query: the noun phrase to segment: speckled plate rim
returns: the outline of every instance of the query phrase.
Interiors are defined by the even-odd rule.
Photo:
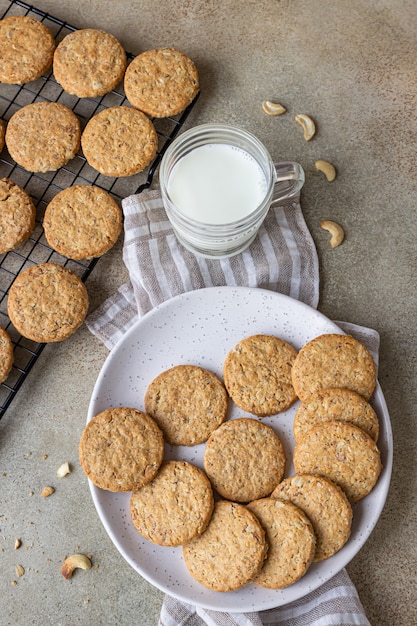
[[[344,333],[335,323],[311,307],[287,296],[264,289],[240,287],[209,287],[176,296],[153,309],[130,328],[108,356],[100,372],[91,397],[87,421],[99,412],[111,406],[132,406],[144,410],[143,401],[146,388],[152,379],[163,370],[181,363],[193,363],[209,369],[221,377],[223,360],[228,351],[243,337],[258,333],[274,334],[289,342],[298,349],[312,338],[324,333]],[[123,557],[142,577],[162,591],[185,602],[219,611],[250,612],[265,610],[300,599],[326,582],[350,562],[364,545],[379,519],[387,497],[391,477],[393,449],[391,425],[385,400],[379,384],[371,401],[380,419],[380,436],[378,442],[384,468],[374,489],[366,498],[355,504],[351,537],[345,546],[331,558],[311,566],[305,576],[296,583],[282,590],[270,590],[251,584],[238,591],[223,593],[210,591],[192,579],[184,564],[181,548],[159,547],[141,537],[131,523],[129,509],[130,493],[112,493],[97,488],[89,481],[93,501],[101,521],[110,538]],[[297,403],[282,415],[262,419],[272,426],[283,441],[287,458],[286,477],[293,473],[292,458],[293,444],[292,425]],[[165,458],[182,458],[202,467],[204,444],[193,448],[165,446]],[[246,414],[231,404],[228,417],[232,419]]]

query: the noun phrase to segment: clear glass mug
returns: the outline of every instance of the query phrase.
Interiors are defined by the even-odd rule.
[[[305,182],[304,170],[297,162],[282,162],[274,164],[265,146],[251,133],[231,126],[205,124],[193,128],[183,133],[173,141],[166,151],[160,164],[159,181],[164,207],[177,238],[186,248],[195,254],[207,258],[224,258],[239,254],[251,244],[265,218],[272,203],[276,204],[297,194]]]

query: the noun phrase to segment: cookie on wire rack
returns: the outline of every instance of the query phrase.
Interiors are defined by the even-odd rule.
[[[0,327],[0,383],[5,382],[8,377],[11,370],[13,364],[14,356],[13,344],[9,334],[3,327]]]
[[[10,156],[22,167],[31,172],[43,172],[56,171],[67,163],[76,155],[80,145],[81,129],[79,120],[73,111],[61,103],[41,101],[26,105],[14,113],[8,122],[5,139]]]
[[[63,190],[56,195],[47,206],[42,223],[49,246],[64,256],[76,260],[81,260],[99,257],[109,250],[116,242],[122,229],[122,211],[115,199],[106,191],[94,185],[74,185]]]
[[[2,119],[0,119],[0,153],[3,149],[5,144],[5,127],[4,123]]]
[[[193,100],[199,91],[199,78],[197,69],[193,61],[183,53],[173,48],[159,48],[161,49],[148,50],[135,57],[128,67],[125,74],[124,85],[126,96],[131,105],[152,117],[161,118],[175,115],[183,111]]]
[[[11,321],[21,335],[38,343],[45,343],[61,341],[73,334],[82,324],[87,314],[89,301],[87,290],[83,282],[72,270],[54,263],[48,262],[28,267],[16,277],[9,290],[7,305],[8,314]]]
[[[36,216],[36,208],[29,195],[24,189],[6,177],[0,180],[0,254],[2,254],[15,249],[27,240],[31,235],[34,229]]]
[[[52,65],[55,43],[54,37],[48,28],[41,22],[30,16],[10,16],[0,20],[0,49],[1,53],[0,74],[0,82],[21,85],[40,78]]]
[[[93,116],[88,122],[82,134],[81,144],[84,155],[89,165],[105,176],[116,177],[130,176],[138,173],[148,166],[155,156],[158,148],[158,137],[152,121],[141,111],[125,106],[119,106],[106,109]]]
[[[102,96],[114,89],[123,78],[127,63],[126,54],[120,42],[110,33],[98,29],[88,28],[75,31],[67,35],[58,45],[55,51],[53,61],[53,72],[56,80],[63,88],[67,92],[81,98]]]

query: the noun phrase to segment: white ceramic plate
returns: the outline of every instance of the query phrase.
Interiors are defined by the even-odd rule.
[[[214,287],[182,294],[160,305],[137,322],[126,334],[108,356],[96,383],[89,407],[88,420],[104,409],[116,406],[131,406],[142,410],[145,391],[152,379],[162,371],[178,364],[195,364],[209,369],[221,377],[223,362],[228,351],[242,338],[258,333],[277,335],[299,349],[309,340],[323,333],[342,333],[339,327],[315,310],[298,301],[271,291],[241,287]],[[238,591],[224,593],[212,592],[192,579],[183,561],[181,548],[160,547],[144,539],[134,528],[130,520],[129,505],[130,494],[111,493],[97,488],[90,482],[91,493],[99,516],[111,539],[121,554],[139,574],[159,589],[183,601],[220,611],[247,612],[263,610],[284,604],[300,598],[318,587],[337,573],[356,555],[368,538],[379,518],[387,496],[392,469],[392,434],[388,412],[382,392],[378,384],[372,403],[380,418],[380,437],[378,442],[384,468],[374,489],[367,497],[355,504],[351,538],[341,550],[328,560],[312,565],[304,577],[288,588],[281,590],[270,590],[251,584]],[[293,473],[292,458],[293,444],[292,425],[297,403],[291,409],[277,416],[262,419],[274,428],[285,446],[287,458],[286,477]],[[190,448],[166,446],[165,457],[187,460],[201,467],[204,449],[204,444]],[[231,405],[228,418],[248,415]]]

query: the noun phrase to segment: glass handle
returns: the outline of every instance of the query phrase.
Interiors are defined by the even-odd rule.
[[[295,162],[279,162],[274,164],[276,175],[276,179],[273,192],[272,203],[276,203],[290,198],[298,194],[302,188],[305,182],[305,174],[301,165]]]

